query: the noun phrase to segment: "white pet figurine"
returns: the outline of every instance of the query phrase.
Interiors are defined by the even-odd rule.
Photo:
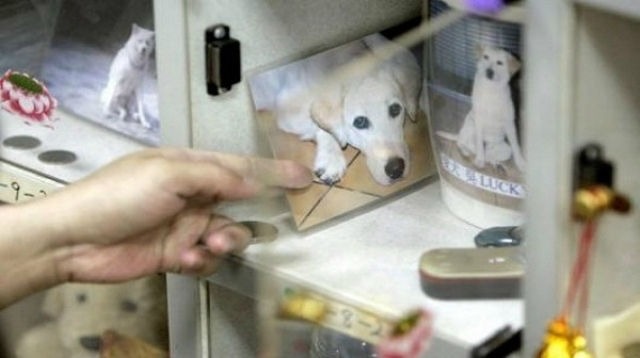
[[[141,87],[149,66],[150,56],[155,46],[153,31],[143,28],[133,23],[130,37],[114,58],[110,68],[108,82],[101,95],[104,116],[108,118],[116,118],[120,120],[136,120],[146,128],[150,129],[151,125],[145,116],[142,100]]]

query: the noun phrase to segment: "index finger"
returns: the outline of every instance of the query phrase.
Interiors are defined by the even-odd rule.
[[[221,166],[235,173],[246,180],[254,182],[258,184],[272,187],[291,188],[302,188],[311,184],[313,177],[310,169],[296,162],[288,160],[280,160],[261,158],[200,150],[188,149],[165,148],[159,149],[162,156],[174,160],[193,162],[207,163]]]

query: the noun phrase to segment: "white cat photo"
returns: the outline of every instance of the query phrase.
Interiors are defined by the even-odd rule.
[[[142,88],[144,78],[148,70],[151,56],[155,46],[154,35],[153,31],[143,28],[133,23],[130,37],[114,58],[110,68],[108,82],[101,95],[101,99],[103,106],[103,113],[106,118],[128,121],[138,121],[144,128],[151,128],[151,124],[146,118],[143,105]]]

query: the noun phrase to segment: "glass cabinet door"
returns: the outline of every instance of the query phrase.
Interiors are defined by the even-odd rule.
[[[154,30],[152,1],[53,1],[6,1],[0,8],[0,23],[3,27],[2,36],[3,57],[0,62],[3,72],[9,70],[26,73],[37,78],[45,84],[61,109],[86,120],[90,120],[148,143],[157,143],[158,124],[154,45]],[[139,109],[136,100],[141,102]]]
[[[136,1],[24,0],[7,0],[0,3],[0,64],[2,95],[1,129],[3,158],[66,181],[75,180],[115,157],[141,147],[157,145],[160,139],[153,3],[149,0]]]
[[[225,214],[237,220],[254,220],[270,223],[278,228],[275,242],[252,245],[238,258],[205,281],[209,294],[203,305],[202,290],[198,304],[193,302],[194,293],[177,284],[169,299],[178,304],[180,295],[184,306],[198,307],[200,334],[192,346],[200,344],[205,355],[212,356],[267,349],[267,340],[257,343],[262,333],[278,335],[278,330],[262,329],[250,304],[284,300],[311,292],[312,298],[332,305],[324,323],[308,325],[287,321],[277,328],[284,330],[279,351],[301,356],[331,354],[338,350],[373,355],[380,336],[410,309],[424,306],[432,309],[439,318],[435,323],[434,350],[450,357],[467,356],[472,348],[508,325],[517,330],[522,324],[522,301],[515,296],[493,300],[479,296],[472,299],[439,299],[422,290],[419,272],[420,255],[428,250],[442,247],[474,249],[473,237],[480,229],[453,215],[440,199],[440,182],[436,180],[436,163],[429,143],[427,112],[414,119],[406,118],[403,130],[425,125],[416,142],[425,146],[425,152],[410,154],[410,167],[428,169],[418,180],[401,174],[390,184],[373,174],[365,153],[351,144],[345,146],[344,154],[349,164],[345,176],[330,184],[318,169],[311,191],[260,199],[247,205],[225,206]],[[429,2],[420,0],[394,3],[391,7],[387,1],[317,1],[312,3],[285,1],[185,1],[182,6],[186,44],[173,45],[187,48],[190,121],[180,133],[189,133],[188,143],[197,148],[283,158],[290,155],[314,168],[314,153],[311,138],[299,138],[276,128],[271,132],[264,126],[272,116],[260,107],[262,102],[258,96],[261,79],[307,60],[312,61],[353,42],[369,41],[382,35],[388,41],[399,38],[423,19]],[[217,26],[223,30],[220,39],[240,42],[241,81],[222,93],[212,96],[208,90],[206,33]],[[476,37],[462,35],[463,50],[455,57],[474,68],[474,40],[478,38],[496,46],[502,45],[504,38],[520,34],[500,36],[483,35],[503,30],[470,19],[457,27],[477,29]],[[470,106],[471,76],[459,77],[466,86],[451,85],[444,102],[435,100],[432,105],[455,107],[456,123],[462,122]],[[427,44],[417,41],[404,49],[414,55],[421,69],[415,78],[426,89],[429,74]],[[514,182],[520,179],[518,165],[508,155],[499,161],[509,162],[492,172]],[[269,294],[249,287],[251,273],[268,286]],[[364,130],[367,126],[364,113],[351,119],[350,126]],[[395,118],[399,107],[390,101],[382,112]],[[486,200],[491,204],[502,193],[489,193]],[[176,331],[182,325],[176,323],[172,331],[184,338],[184,331]],[[423,96],[421,105],[425,113],[430,105]],[[470,314],[480,324],[468,325]],[[359,96],[364,102],[377,94]],[[453,153],[458,149],[452,141],[449,146]],[[298,204],[307,206],[299,210],[292,208]],[[511,52],[519,46],[512,40]],[[305,194],[312,200],[298,200]],[[393,190],[407,183],[403,190]],[[230,314],[224,307],[233,307]]]

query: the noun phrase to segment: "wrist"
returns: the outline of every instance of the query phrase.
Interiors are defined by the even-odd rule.
[[[43,211],[44,207],[36,201],[30,203],[0,206],[0,228],[5,228],[0,231],[0,308],[34,292],[54,286],[62,282],[64,278],[58,272],[59,263],[63,258],[64,248],[59,244],[62,240],[57,237],[57,230],[49,225],[52,220],[51,214]]]

